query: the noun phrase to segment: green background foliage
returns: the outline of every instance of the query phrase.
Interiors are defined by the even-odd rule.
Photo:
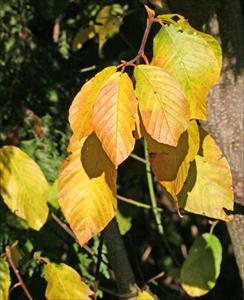
[[[70,130],[67,120],[68,109],[72,100],[84,82],[107,65],[119,65],[120,59],[130,59],[136,55],[145,26],[145,13],[141,1],[124,0],[115,2],[127,7],[119,32],[106,42],[101,55],[99,55],[98,38],[90,39],[77,51],[72,51],[72,44],[77,33],[82,28],[87,28],[95,19],[97,13],[104,5],[113,4],[115,1],[71,0],[44,0],[40,1],[28,0],[0,0],[0,84],[1,109],[0,124],[1,128],[0,139],[1,145],[9,144],[18,146],[32,157],[40,166],[50,184],[55,182],[62,161],[66,155],[67,142],[70,136]],[[158,185],[157,192],[160,206],[165,207],[162,217],[167,241],[158,234],[152,211],[119,202],[119,208],[122,215],[132,220],[132,228],[123,236],[139,287],[144,287],[147,283],[159,299],[190,299],[183,292],[179,285],[180,267],[184,260],[186,250],[190,248],[196,236],[209,230],[210,226],[204,217],[188,215],[182,219],[172,211],[170,204]],[[34,299],[44,299],[46,283],[43,263],[33,258],[43,256],[56,263],[63,262],[75,268],[86,282],[91,284],[95,277],[97,256],[89,254],[78,246],[74,239],[64,232],[51,216],[40,232],[25,229],[23,222],[10,212],[0,200],[0,255],[3,256],[6,245],[11,245],[18,241],[13,251],[16,263]],[[241,285],[229,238],[224,223],[219,223],[214,232],[219,237],[224,250],[221,271],[215,288],[201,299],[218,300],[241,299]],[[118,194],[149,204],[144,166],[130,157],[119,169]],[[105,294],[104,299],[116,299],[102,290],[104,288],[113,290],[115,283],[110,277],[107,265],[106,249],[104,249],[103,257],[100,295]],[[50,205],[51,211],[64,221],[56,201],[54,191]],[[11,292],[10,299],[26,299],[20,287]],[[158,285],[150,284],[148,280],[163,270],[167,273],[158,280]],[[96,254],[100,238],[96,237],[88,245]],[[136,150],[137,155],[143,156],[143,147],[138,143]],[[55,25],[59,33],[58,38],[53,38]],[[152,32],[147,45],[152,46]],[[12,284],[17,281],[11,271]],[[148,56],[153,55],[149,50]]]

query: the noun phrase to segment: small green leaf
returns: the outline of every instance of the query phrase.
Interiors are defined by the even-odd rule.
[[[74,269],[67,265],[62,263],[60,264],[48,263],[45,268],[45,276],[48,283],[45,294],[47,300],[60,300],[58,299],[72,300],[77,299],[88,300],[92,299],[89,296],[93,294],[89,287],[82,281],[80,276]]]
[[[47,203],[49,190],[48,183],[40,168],[25,152],[14,146],[5,146],[0,149],[0,171],[1,175],[0,192],[5,203],[14,214],[26,221],[28,226],[36,230],[40,230],[40,229],[46,221],[48,214],[48,208]]]
[[[121,214],[119,210],[117,210],[116,215],[116,219],[118,224],[119,230],[121,235],[125,235],[130,229],[132,225],[131,220],[133,219],[130,217],[126,217]]]
[[[220,267],[222,259],[222,247],[220,242],[218,238],[212,234],[205,233],[197,238],[194,242],[184,263],[182,267],[181,272],[180,278],[183,289],[192,297],[199,297],[207,293],[214,287],[220,272]]]
[[[4,260],[0,258],[0,300],[8,300],[9,294],[9,289],[11,282],[9,267],[8,263]]]

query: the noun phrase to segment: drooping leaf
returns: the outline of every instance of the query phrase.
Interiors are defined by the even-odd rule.
[[[158,17],[173,24],[165,25],[163,26],[155,37],[154,40],[152,65],[160,66],[176,78],[180,84],[190,104],[190,114],[191,118],[200,119],[206,119],[206,98],[209,91],[217,82],[219,78],[221,67],[222,57],[220,45],[218,43],[212,36],[200,32],[191,27],[187,21],[182,17],[178,15],[180,21],[176,22],[170,19],[173,15],[163,15]]]
[[[95,30],[98,35],[99,43],[99,54],[101,57],[102,53],[102,49],[107,40],[111,38],[116,34],[118,33],[122,22],[123,17],[124,9],[120,4],[114,4],[105,6],[101,9],[96,18],[96,21]]]
[[[177,196],[180,192],[186,180],[190,166],[191,161],[193,161],[197,154],[199,149],[200,141],[198,127],[195,121],[193,119],[189,125],[187,132],[183,133],[176,148],[161,144],[156,145],[155,141],[151,145],[152,149],[158,150],[162,153],[151,154],[150,159],[152,169],[158,181],[171,195],[177,202]]]
[[[76,51],[82,48],[84,43],[91,39],[95,37],[95,31],[94,26],[90,26],[85,28],[81,27],[77,33],[76,34],[73,40],[72,45],[72,50],[75,51]]]
[[[69,121],[74,135],[80,139],[89,135],[93,132],[92,119],[93,106],[99,91],[102,86],[109,78],[112,74],[116,72],[116,67],[108,67],[96,74],[97,75],[83,85],[81,89],[75,97],[70,107],[69,112]]]
[[[8,300],[9,298],[9,290],[11,283],[11,281],[9,267],[8,263],[4,260],[0,258],[0,300]]]
[[[178,197],[180,206],[190,212],[207,216],[213,218],[228,221],[233,218],[232,211],[233,213],[234,198],[233,194],[231,173],[229,165],[218,146],[210,135],[204,135],[202,142],[202,152],[197,155],[189,170],[187,181]]]
[[[49,189],[48,183],[40,168],[28,155],[18,148],[14,146],[5,146],[0,149],[0,172],[1,176],[0,189],[2,197],[4,201],[11,211],[19,217],[25,220],[29,227],[39,231],[46,221],[48,214],[48,207],[47,205]]]
[[[130,229],[132,225],[132,218],[130,217],[126,217],[122,214],[121,214],[119,210],[117,210],[116,215],[116,220],[118,224],[120,234],[123,235],[125,235]]]
[[[126,73],[116,72],[109,79],[100,90],[94,106],[93,117],[93,124],[94,130],[102,144],[102,146],[108,156],[117,168],[129,155],[134,148],[135,140],[132,133],[135,128],[136,110],[137,108],[135,95],[132,83],[130,79]]]
[[[220,272],[220,267],[222,259],[222,248],[221,244],[219,240],[215,235],[206,233],[196,238],[194,242],[190,249],[189,253],[182,267],[181,272],[180,278],[183,289],[192,297],[198,297],[202,296],[210,291],[214,287]]]
[[[48,300],[60,299],[71,300],[77,299],[88,300],[92,299],[90,296],[94,294],[87,285],[81,279],[80,275],[74,269],[67,265],[63,263],[59,264],[52,263],[48,263],[45,268],[45,275],[47,282],[47,286],[45,296]]]
[[[83,138],[80,142],[76,142],[76,145],[72,144],[72,153],[66,158],[61,167],[58,179],[58,192],[59,202],[64,215],[76,236],[79,241],[80,245],[85,244],[88,240],[101,231],[102,231],[115,215],[116,205],[116,171],[112,163],[103,150],[99,141],[94,133],[87,138]]]
[[[189,116],[188,103],[178,83],[169,73],[165,72],[162,68],[148,65],[140,65],[135,68],[134,74],[136,79],[136,92],[139,103],[139,108],[144,126],[146,130],[151,136],[154,139],[159,142],[173,146],[177,145],[179,137],[188,127]]]

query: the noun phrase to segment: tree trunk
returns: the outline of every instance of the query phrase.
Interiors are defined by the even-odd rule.
[[[244,144],[243,135],[244,113],[243,109],[244,95],[244,49],[243,14],[240,0],[201,0],[197,1],[193,0],[184,1],[180,0],[169,0],[168,3],[172,12],[178,12],[183,14],[193,26],[210,33],[217,38],[221,44],[223,52],[223,66],[220,81],[211,92],[208,99],[208,121],[206,125],[207,129],[214,137],[221,148],[230,164],[232,172],[235,197],[235,203],[244,208],[244,196],[243,192],[244,172],[243,149]],[[244,215],[240,213],[236,212],[233,221],[227,224],[242,282],[244,289]]]

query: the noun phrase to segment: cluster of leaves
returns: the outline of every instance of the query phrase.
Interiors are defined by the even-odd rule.
[[[227,221],[231,218],[223,208],[229,211],[233,210],[233,199],[229,166],[212,138],[197,125],[196,119],[206,119],[206,97],[209,90],[218,80],[221,64],[221,49],[213,38],[193,29],[184,18],[178,15],[159,15],[160,22],[164,24],[154,39],[154,48],[152,62],[148,65],[137,65],[134,69],[135,84],[125,72],[119,72],[116,67],[109,67],[100,72],[85,84],[75,98],[70,108],[69,120],[73,133],[68,148],[69,155],[62,165],[58,181],[59,191],[59,202],[66,219],[74,232],[81,246],[102,230],[115,215],[117,210],[116,189],[117,168],[126,159],[134,149],[136,140],[144,137],[150,154],[151,167],[158,181],[171,196],[176,206],[192,212]],[[13,213],[22,219],[14,219],[14,223],[19,222],[21,227],[39,230],[48,220],[48,204],[52,206],[51,210],[59,208],[55,181],[60,163],[64,155],[64,145],[70,133],[57,130],[55,134],[51,129],[53,125],[48,113],[42,119],[41,134],[38,122],[32,114],[33,132],[23,131],[20,147],[38,162],[39,166],[27,155],[17,147],[5,146],[1,148],[1,193],[4,202]],[[221,247],[213,235],[203,235],[196,240],[181,271],[182,287],[192,296],[203,295],[213,287],[219,274]],[[48,282],[46,293],[47,299],[57,298],[69,290],[68,298],[90,299],[92,292],[82,281],[77,272],[65,264],[46,263],[45,276]],[[106,40],[118,32],[124,10],[122,6],[115,4],[102,8],[91,5],[94,15],[93,32],[98,35],[99,49],[100,55]],[[46,98],[51,105],[50,112],[57,115],[60,98],[67,95],[64,87],[59,84],[48,83],[44,80]],[[4,259],[0,259],[0,297],[7,298],[10,283],[9,268]],[[80,273],[91,285],[95,278],[85,268],[92,261],[77,249],[77,243],[73,245],[79,258]],[[62,30],[57,48],[63,58],[68,59],[70,55],[66,31]],[[195,259],[212,268],[202,272],[199,279],[199,269],[194,264]],[[60,12],[53,13],[53,8],[47,6],[44,10],[51,9],[46,17],[53,19],[58,17]],[[77,35],[73,41],[73,47],[80,48]],[[50,57],[53,67],[58,71],[60,66]],[[142,292],[139,297],[149,299],[148,292]],[[33,40],[29,35],[25,42],[33,45]],[[37,53],[24,59],[31,62]],[[224,173],[225,182],[221,181],[219,175]],[[129,229],[130,225],[126,222],[127,229],[123,229],[120,221],[121,231]],[[26,6],[28,13],[32,12],[32,6]],[[6,4],[4,12],[7,16],[9,9]],[[58,282],[56,277],[64,284],[62,288]],[[33,248],[31,241],[26,247]],[[105,267],[104,276],[109,273]],[[121,219],[121,215],[117,215],[117,221]],[[109,18],[103,22],[104,16]],[[6,121],[10,117],[6,113]],[[39,51],[33,46],[34,52]],[[11,56],[10,52],[6,51],[7,55]]]

